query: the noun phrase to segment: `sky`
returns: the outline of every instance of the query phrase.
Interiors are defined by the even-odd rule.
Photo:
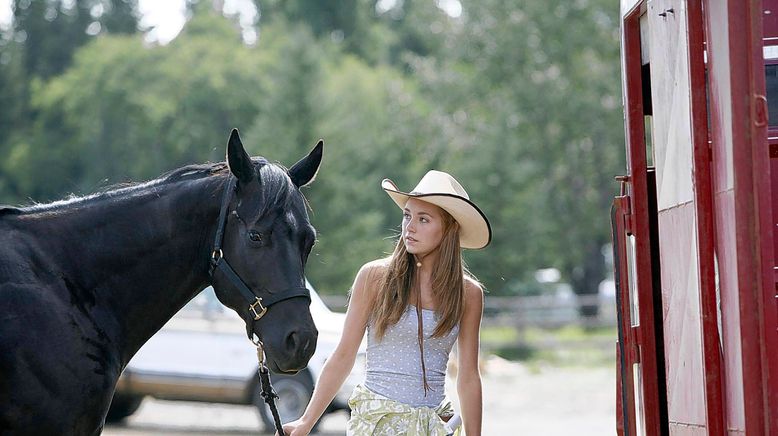
[[[139,9],[142,16],[140,24],[144,27],[155,27],[147,36],[148,41],[155,41],[164,44],[173,39],[181,30],[185,22],[185,0],[138,0]],[[225,12],[229,14],[240,13],[241,17],[241,23],[246,27],[250,26],[256,12],[251,0],[225,0]],[[0,27],[7,28],[11,21],[12,12],[11,7],[12,0],[0,0]],[[253,36],[249,34],[243,36],[250,40]]]

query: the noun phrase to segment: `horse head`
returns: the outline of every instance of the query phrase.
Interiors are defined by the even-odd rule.
[[[220,301],[238,313],[246,323],[248,336],[253,339],[255,334],[263,344],[270,368],[276,372],[293,373],[304,368],[315,350],[318,332],[309,311],[310,297],[305,286],[304,267],[316,237],[306,210],[306,201],[299,189],[313,180],[321,162],[323,144],[321,140],[312,151],[288,170],[259,158],[252,159],[245,151],[237,131],[233,129],[227,147],[227,162],[231,175],[225,189],[212,260],[212,284]]]

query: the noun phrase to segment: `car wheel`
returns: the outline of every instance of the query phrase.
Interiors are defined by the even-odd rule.
[[[106,416],[106,422],[111,423],[118,422],[131,415],[139,408],[142,402],[143,398],[142,396],[137,396],[115,395],[113,398]]]
[[[312,396],[314,385],[309,371],[302,371],[293,376],[271,374],[271,382],[274,390],[279,396],[275,403],[282,423],[286,423],[299,418],[304,412]],[[257,382],[254,389],[253,402],[257,409],[266,431],[271,432],[275,432],[275,426],[272,414],[269,407],[261,396],[261,388]],[[318,425],[318,421],[311,432],[315,432]]]

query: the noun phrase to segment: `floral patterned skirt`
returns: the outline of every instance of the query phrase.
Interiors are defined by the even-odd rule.
[[[445,436],[449,434],[444,427],[445,423],[440,417],[449,417],[454,413],[450,401],[444,401],[441,405],[434,409],[427,407],[414,407],[382,396],[371,391],[362,385],[357,385],[348,402],[352,411],[347,427],[347,436]],[[459,430],[453,434],[459,435]]]

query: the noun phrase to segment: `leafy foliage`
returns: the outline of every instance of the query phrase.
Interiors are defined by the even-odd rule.
[[[400,226],[400,213],[379,187],[382,177],[392,178],[400,187],[410,189],[430,167],[453,173],[491,219],[494,237],[490,248],[466,254],[471,268],[494,294],[512,293],[540,267],[558,267],[577,293],[594,293],[607,271],[601,248],[608,242],[608,207],[616,185],[611,181],[624,160],[618,70],[618,7],[605,0],[550,1],[486,0],[464,3],[461,17],[448,16],[435,2],[354,0],[340,3],[305,0],[255,2],[260,12],[258,44],[246,46],[236,23],[200,3],[190,2],[191,17],[181,34],[167,46],[149,44],[132,32],[137,26],[134,1],[81,0],[65,13],[65,2],[16,2],[14,31],[0,43],[0,101],[5,109],[0,114],[0,192],[4,201],[50,200],[71,192],[88,193],[108,183],[149,178],[186,163],[221,160],[228,129],[239,126],[250,151],[290,165],[309,151],[318,138],[325,138],[324,164],[318,179],[307,191],[319,240],[309,264],[309,275],[324,292],[346,292],[359,265],[390,251]]]

